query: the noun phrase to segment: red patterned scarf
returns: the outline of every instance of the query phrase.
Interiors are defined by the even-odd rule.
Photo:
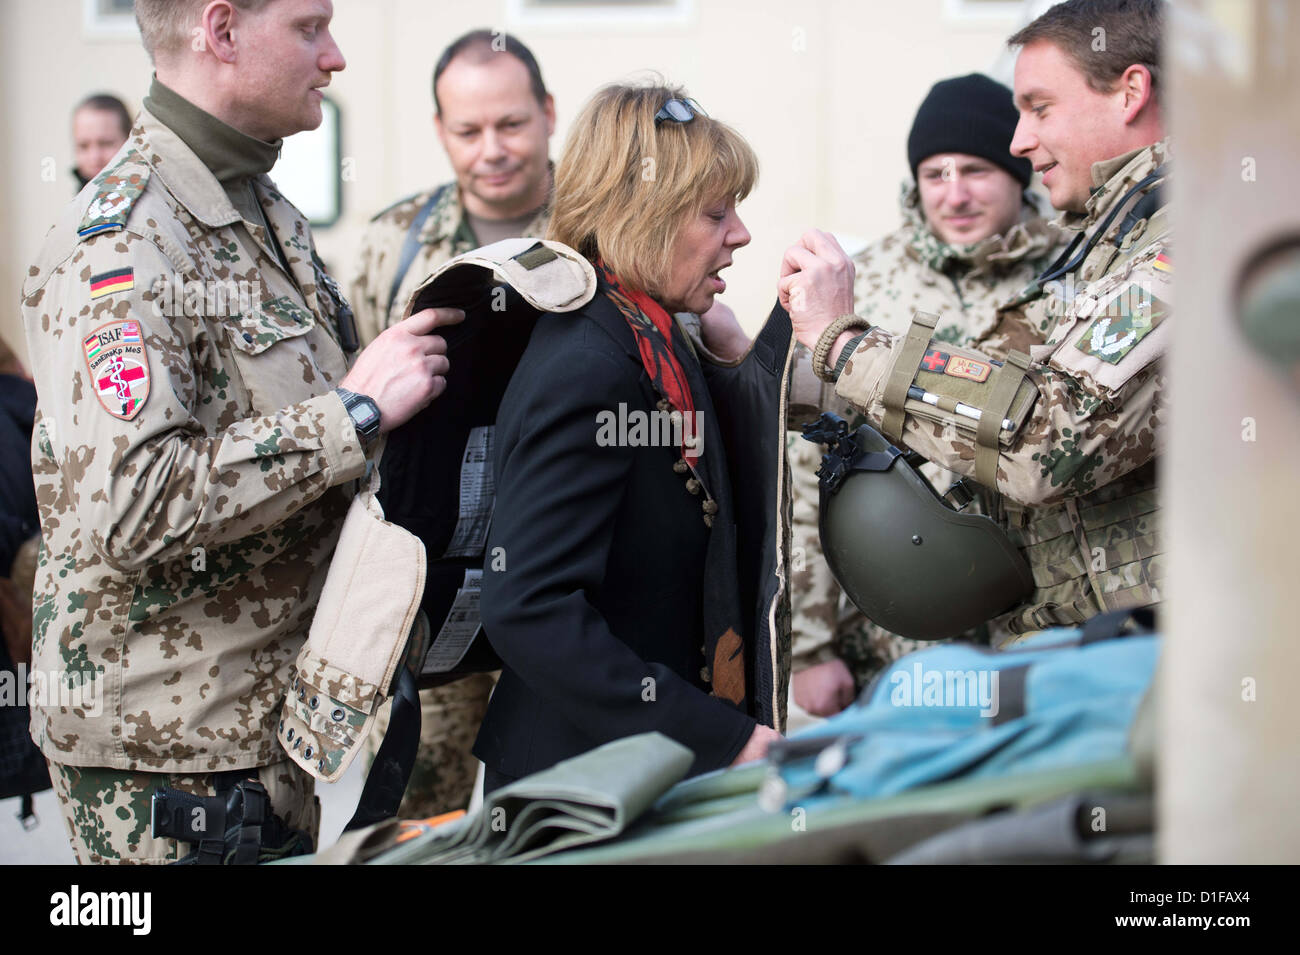
[[[682,456],[692,468],[698,465],[701,445],[689,446],[685,443],[694,436],[696,405],[686,376],[673,348],[673,317],[647,294],[624,288],[615,274],[599,259],[596,263],[609,287],[607,294],[626,320],[636,339],[642,363],[657,392],[666,400],[672,410],[680,412],[683,417],[681,433],[683,438]]]

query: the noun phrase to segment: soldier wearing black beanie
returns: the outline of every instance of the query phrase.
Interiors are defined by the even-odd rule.
[[[998,165],[1026,188],[1033,173],[1029,160],[1013,157],[1008,150],[1019,118],[1010,89],[984,75],[973,73],[966,76],[943,80],[933,86],[918,110],[908,137],[908,160],[914,179],[920,163],[930,156],[942,153],[957,153],[978,156]]]

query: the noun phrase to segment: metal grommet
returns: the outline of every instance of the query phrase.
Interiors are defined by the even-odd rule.
[[[286,740],[291,742],[294,738],[295,734],[294,730],[292,727],[286,732],[285,736]]]
[[[326,772],[325,762],[323,758],[318,762],[318,770],[322,773]]]
[[[307,746],[303,752],[304,758],[310,759],[313,753],[313,749],[311,746]]]
[[[346,717],[346,713],[342,707],[335,707],[330,714],[331,719],[336,722],[343,722]]]
[[[921,545],[923,542],[921,535],[912,535],[911,542],[915,545]]]
[[[319,700],[318,696],[314,695],[308,701],[310,708],[314,710],[318,708]]]
[[[304,739],[300,734],[293,744],[293,748],[297,749],[301,747],[303,743]]]

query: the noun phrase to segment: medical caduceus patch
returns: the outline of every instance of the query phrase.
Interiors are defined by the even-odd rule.
[[[102,406],[112,415],[123,420],[130,420],[140,411],[148,395],[150,384],[149,366],[141,327],[136,321],[116,321],[100,326],[83,339],[83,346],[92,388]]]

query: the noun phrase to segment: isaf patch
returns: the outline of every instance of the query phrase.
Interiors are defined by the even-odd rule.
[[[133,267],[126,267],[91,276],[90,283],[91,298],[96,299],[114,292],[133,290],[134,284]]]
[[[1109,364],[1117,364],[1148,334],[1163,320],[1168,311],[1167,303],[1140,284],[1135,283],[1127,286],[1102,306],[1093,321],[1074,342],[1074,348]]]
[[[134,321],[114,321],[101,326],[83,339],[83,348],[92,387],[101,405],[113,416],[123,420],[130,420],[139,412],[148,396],[150,385],[149,366],[141,327]]]

